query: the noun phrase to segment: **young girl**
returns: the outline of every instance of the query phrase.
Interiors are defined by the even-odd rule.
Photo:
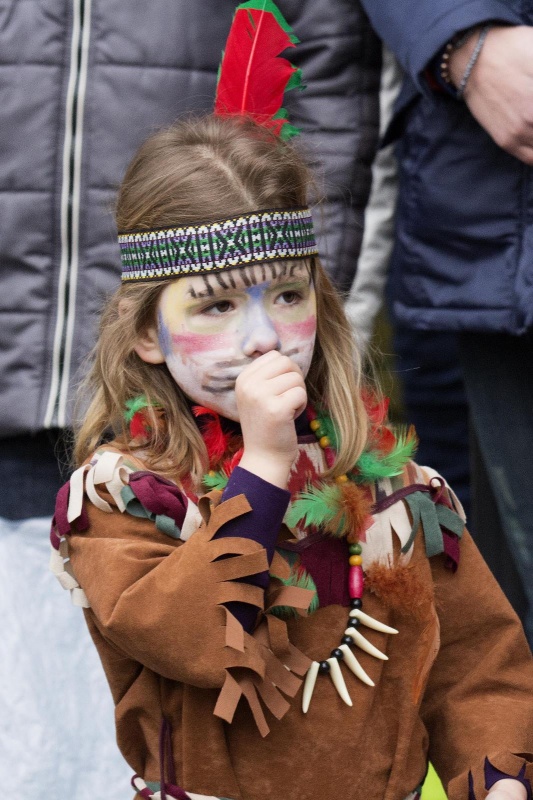
[[[136,797],[248,800],[400,800],[417,797],[430,757],[453,800],[524,800],[531,797],[533,734],[533,678],[530,653],[518,622],[464,528],[459,504],[440,476],[411,462],[415,441],[411,432],[393,433],[385,422],[386,404],[366,389],[343,309],[319,262],[308,204],[311,175],[293,147],[248,119],[213,116],[179,123],[149,138],[132,162],[120,190],[117,213],[123,262],[123,284],[103,313],[85,417],[76,439],[77,470],[59,495],[53,531],[53,569],[84,612],[114,696],[119,748],[135,772]]]

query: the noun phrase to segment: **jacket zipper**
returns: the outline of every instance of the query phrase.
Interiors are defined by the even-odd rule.
[[[67,421],[67,406],[76,306],[76,295],[79,260],[79,232],[80,190],[83,132],[83,122],[87,77],[90,29],[91,0],[73,0],[73,17],[70,72],[67,89],[63,157],[61,201],[61,253],[57,302],[57,315],[52,358],[52,376],[44,423],[45,428],[66,426]]]

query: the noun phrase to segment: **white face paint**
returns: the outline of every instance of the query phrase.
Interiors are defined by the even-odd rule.
[[[169,284],[162,292],[158,310],[158,324],[160,345],[167,365],[175,381],[192,401],[216,411],[229,419],[238,420],[238,411],[235,396],[235,381],[242,370],[255,358],[271,350],[277,350],[292,359],[306,376],[311,363],[316,333],[316,297],[308,265],[304,260],[242,267],[205,276],[184,277]]]

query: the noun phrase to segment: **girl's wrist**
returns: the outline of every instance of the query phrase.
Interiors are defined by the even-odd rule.
[[[491,787],[487,796],[489,799],[492,794],[495,799],[502,800],[527,800],[527,791],[522,782],[513,778],[505,778],[498,781]]]
[[[287,489],[287,487],[291,464],[270,455],[261,453],[249,452],[245,449],[239,464],[240,467],[270,483],[282,489]]]

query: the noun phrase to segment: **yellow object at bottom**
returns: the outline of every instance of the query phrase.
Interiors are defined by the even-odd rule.
[[[433,767],[430,762],[426,778],[422,788],[422,800],[447,800],[447,797],[440,780]]]

